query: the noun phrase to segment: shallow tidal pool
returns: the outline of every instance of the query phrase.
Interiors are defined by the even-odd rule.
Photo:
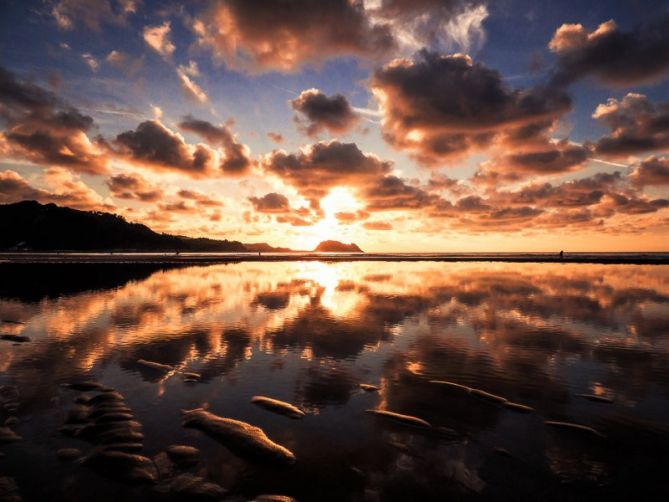
[[[281,494],[302,501],[526,500],[669,500],[669,266],[424,262],[262,262],[171,268],[158,265],[0,265],[0,499],[97,501],[210,499],[249,500],[264,494]],[[270,441],[294,454],[294,461],[285,462],[255,454],[245,442],[188,425],[181,410],[199,409],[260,428]],[[95,421],[120,409],[142,437],[126,441],[133,454],[146,459],[148,476],[126,476],[125,468],[100,457],[110,427]],[[299,408],[292,416],[250,400],[255,396],[271,397]],[[199,449],[192,461],[181,464],[165,452],[175,444]],[[218,489],[200,495],[183,487],[186,479]],[[365,411],[382,409],[408,416],[404,419]]]

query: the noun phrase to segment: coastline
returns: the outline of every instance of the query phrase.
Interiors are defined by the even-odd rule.
[[[496,262],[519,263],[634,264],[641,265],[669,265],[669,253],[567,253],[562,259],[556,253],[312,253],[269,253],[260,255],[253,253],[146,253],[83,253],[67,252],[32,253],[23,252],[19,253],[0,253],[0,264],[133,264],[202,265],[247,262],[323,261],[328,262],[368,261],[389,262],[419,262],[423,261],[444,262]]]

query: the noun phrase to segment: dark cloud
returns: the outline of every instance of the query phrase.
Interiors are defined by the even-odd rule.
[[[663,157],[649,157],[637,165],[629,177],[636,186],[665,186],[669,185],[669,158]]]
[[[633,93],[629,93],[620,100],[610,98],[606,104],[599,104],[592,117],[610,128],[610,134],[599,139],[595,146],[597,154],[613,157],[620,157],[652,151],[663,151],[669,149],[669,103],[654,104],[644,95]]]
[[[66,167],[81,172],[92,174],[102,174],[106,172],[108,160],[105,146],[102,140],[91,141],[87,135],[94,124],[92,118],[83,114],[51,92],[29,82],[21,80],[7,70],[0,68],[0,120],[5,127],[0,133],[0,155],[7,157],[18,157],[26,159],[37,164]]]
[[[421,188],[407,184],[404,179],[394,176],[385,176],[377,180],[377,182],[365,190],[363,194],[364,199],[367,204],[367,210],[371,211],[413,209],[423,208],[433,204],[440,198],[430,194]]]
[[[176,171],[194,177],[214,176],[221,173],[216,168],[216,154],[214,150],[206,145],[200,144],[195,146],[187,144],[182,136],[172,131],[157,120],[141,122],[135,130],[127,131],[117,135],[116,140],[120,154],[125,156],[128,161],[141,164],[147,167]]]
[[[303,91],[299,97],[291,101],[292,108],[302,116],[296,116],[296,120],[303,132],[309,136],[314,136],[321,132],[325,129],[334,135],[344,133],[351,129],[358,121],[359,117],[344,95],[338,94],[329,97],[316,88]]]
[[[217,198],[208,195],[196,190],[182,189],[177,192],[177,196],[183,199],[188,200],[195,202],[198,206],[216,207],[220,207],[225,206],[223,202]]]
[[[651,22],[637,26],[629,32],[622,31],[613,20],[600,24],[596,30],[590,32],[580,24],[564,24],[558,28],[549,44],[550,49],[557,55],[557,66],[553,80],[560,85],[568,84],[578,79],[592,76],[605,85],[622,87],[654,82],[666,76],[669,69],[669,16],[665,14]]]
[[[115,197],[123,199],[134,199],[146,202],[152,202],[160,199],[163,195],[163,190],[158,187],[152,185],[140,175],[133,173],[123,173],[112,176],[107,179],[106,183],[112,195]]]
[[[421,50],[413,60],[402,59],[394,61],[374,73],[370,87],[379,100],[384,113],[382,127],[384,138],[395,147],[408,151],[421,163],[427,165],[439,165],[474,151],[488,147],[497,139],[501,140],[517,132],[535,128],[534,136],[545,133],[544,129],[570,109],[571,101],[567,94],[555,88],[537,87],[524,90],[512,89],[505,84],[498,72],[459,54],[447,56]]]
[[[373,154],[363,153],[355,143],[342,143],[338,141],[320,142],[308,146],[296,153],[288,153],[284,151],[275,151],[263,157],[261,164],[265,171],[281,178],[284,182],[297,188],[303,196],[310,200],[318,200],[327,194],[330,189],[339,186],[364,187],[368,186],[390,171],[392,163],[381,160]]]
[[[375,58],[385,55],[396,46],[388,25],[374,25],[369,19],[361,1],[339,0],[285,0],[281,2],[270,0],[258,0],[251,2],[244,0],[210,1],[209,6],[194,19],[192,27],[199,44],[212,50],[214,57],[232,68],[248,71],[265,71],[270,70],[293,71],[299,69],[303,64],[316,63],[332,57],[345,56],[357,56]]]
[[[521,176],[530,175],[543,175],[560,174],[576,170],[582,167],[590,155],[589,148],[579,145],[570,144],[567,140],[556,142],[547,142],[534,150],[515,152],[495,159],[493,163],[496,169],[500,171],[511,171]]]
[[[289,212],[291,208],[287,197],[278,193],[269,193],[261,197],[250,197],[249,200],[253,205],[255,211],[266,213],[282,213]]]
[[[183,121],[179,123],[179,127],[183,130],[195,133],[199,135],[213,145],[220,147],[223,152],[223,157],[220,164],[222,170],[227,174],[242,174],[248,171],[251,166],[250,152],[247,146],[238,142],[227,124],[223,124],[216,126],[206,121],[196,119],[190,116],[186,116]]]

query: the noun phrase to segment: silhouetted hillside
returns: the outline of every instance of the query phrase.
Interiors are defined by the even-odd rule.
[[[327,240],[322,242],[316,247],[314,251],[319,252],[357,252],[361,253],[363,252],[357,245],[353,243],[347,244],[342,243],[338,241],[331,240]]]
[[[165,234],[158,234],[143,224],[130,223],[120,216],[109,213],[82,211],[50,204],[43,205],[35,201],[25,201],[13,204],[0,205],[0,250],[24,249],[44,251],[63,250],[91,251],[98,250],[179,251],[196,251],[243,252],[247,250],[241,242],[200,238],[196,239]]]

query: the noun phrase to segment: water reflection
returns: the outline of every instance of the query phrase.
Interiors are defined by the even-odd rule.
[[[29,343],[0,342],[0,385],[17,387],[20,393],[17,430],[25,441],[2,448],[8,456],[0,461],[0,472],[15,478],[26,499],[85,499],[106,483],[109,489],[97,499],[165,497],[149,489],[127,488],[74,465],[58,465],[54,451],[73,442],[56,433],[73,398],[59,384],[89,378],[119,388],[144,426],[148,456],[180,441],[201,447],[207,460],[199,475],[228,487],[235,501],[263,493],[287,493],[301,500],[393,500],[494,499],[653,498],[668,495],[662,467],[669,449],[669,266],[451,263],[384,263],[381,274],[377,263],[276,262],[169,269],[145,266],[0,266],[0,333],[30,337]],[[299,458],[295,466],[280,472],[247,464],[206,437],[180,427],[179,409],[199,407],[262,427],[270,437],[290,447]],[[422,432],[376,420],[363,412],[376,407],[420,417],[439,427],[455,429],[457,437]],[[310,413],[302,422],[288,423],[249,404],[254,393],[292,401]],[[520,414],[452,388],[431,384],[429,380],[446,380],[491,392],[535,408],[536,413]],[[606,441],[546,427],[543,420],[563,420],[593,426],[607,436]],[[141,359],[172,365],[176,371],[161,373],[136,363]],[[178,370],[200,373],[199,383],[185,382]],[[362,392],[360,382],[381,385],[378,393]],[[606,397],[614,403],[585,399],[581,394]],[[0,411],[2,421],[14,413]]]

